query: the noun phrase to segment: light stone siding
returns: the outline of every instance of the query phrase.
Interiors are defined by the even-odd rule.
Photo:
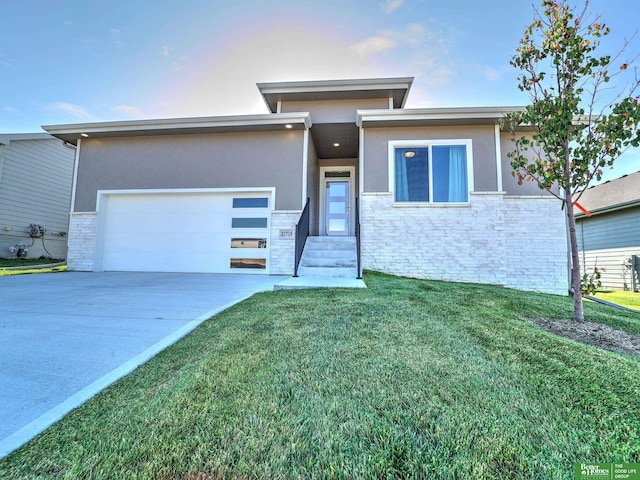
[[[270,254],[270,269],[269,273],[273,275],[293,275],[294,271],[295,249],[295,227],[301,215],[301,211],[275,211],[271,213]],[[280,230],[291,230],[294,234],[289,238],[280,238]]]
[[[470,204],[462,206],[393,206],[392,193],[364,193],[361,197],[361,239],[363,268],[410,277],[501,285],[525,290],[559,294],[567,294],[567,251],[564,216],[557,200],[546,198],[510,198],[501,193],[472,193]]]
[[[96,212],[71,213],[69,228],[67,265],[69,270],[76,271],[93,271],[96,246],[97,222],[97,216]]]

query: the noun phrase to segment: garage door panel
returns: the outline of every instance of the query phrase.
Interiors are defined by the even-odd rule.
[[[110,232],[138,232],[142,231],[155,232],[170,232],[174,230],[197,233],[219,233],[229,231],[229,223],[228,215],[217,214],[190,214],[187,216],[183,213],[181,214],[165,214],[123,215],[110,221],[106,225]]]
[[[141,195],[121,194],[109,195],[104,202],[103,217],[101,224],[102,269],[120,271],[206,272],[218,273],[246,271],[242,268],[230,268],[232,258],[259,258],[268,259],[268,248],[231,248],[232,238],[243,238],[268,239],[268,228],[232,228],[233,218],[261,218],[270,219],[271,208],[233,208],[234,198],[265,197],[269,199],[268,205],[272,204],[270,194],[263,192],[253,194],[165,194]],[[266,273],[268,267],[263,269],[247,268],[247,273]]]

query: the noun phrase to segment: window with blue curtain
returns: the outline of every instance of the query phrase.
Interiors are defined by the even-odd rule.
[[[421,147],[395,147],[395,202],[468,202],[468,192],[467,151],[465,145],[434,145]],[[429,182],[429,171],[431,171],[432,178]],[[432,189],[430,193],[430,183]]]
[[[395,200],[398,202],[429,202],[428,161],[428,148],[424,147],[418,148],[395,148]]]

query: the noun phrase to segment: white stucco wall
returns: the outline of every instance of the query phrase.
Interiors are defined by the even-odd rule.
[[[525,197],[519,198],[505,197],[503,193],[472,193],[470,204],[463,206],[394,206],[392,193],[365,193],[361,195],[362,263],[364,268],[410,277],[501,285],[525,290],[559,294],[567,294],[567,251],[564,216],[558,202],[551,198]]]

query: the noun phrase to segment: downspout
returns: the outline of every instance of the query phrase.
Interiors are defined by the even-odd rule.
[[[308,162],[309,140],[309,129],[305,128],[303,135],[303,155],[302,178],[302,189],[301,208],[304,208],[308,198]]]
[[[356,201],[357,217],[356,227],[357,233],[356,243],[357,255],[357,279],[362,279],[363,275],[362,258],[362,247],[361,226],[362,196],[364,189],[364,127],[359,124],[359,148],[358,181],[358,197]]]
[[[82,139],[78,139],[77,144],[74,161],[74,167],[73,174],[72,187],[70,207],[70,214],[73,214],[75,210],[75,203],[77,184],[78,169],[79,161],[79,157],[81,146]]]
[[[495,127],[495,142],[496,158],[497,180],[497,192],[503,192],[502,167],[501,156],[500,131],[500,127],[497,123],[494,127]]]

